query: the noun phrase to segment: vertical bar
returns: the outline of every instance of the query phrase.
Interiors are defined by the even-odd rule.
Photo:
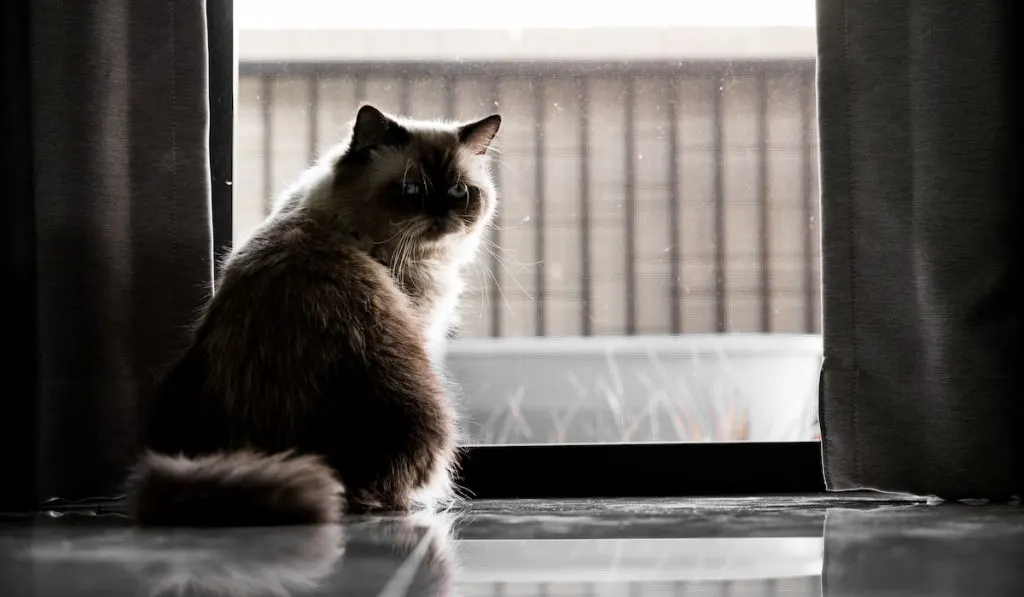
[[[819,333],[819,323],[815,319],[815,309],[819,296],[819,290],[815,282],[814,269],[814,227],[811,222],[817,211],[812,186],[812,172],[813,162],[816,158],[812,155],[811,128],[814,124],[810,102],[814,87],[814,72],[812,68],[804,67],[800,80],[799,90],[800,96],[801,150],[801,187],[803,210],[805,217],[803,224],[804,281],[803,281],[805,296],[804,328],[807,333]]]
[[[535,260],[537,264],[535,271],[535,335],[541,337],[546,336],[545,315],[545,283],[546,269],[544,260],[545,252],[545,191],[544,187],[545,173],[544,161],[545,155],[544,130],[545,106],[545,88],[543,79],[534,79],[535,86],[533,113],[535,141],[535,177],[534,194],[535,198],[533,224],[535,235]]]
[[[223,260],[219,258],[230,251],[233,233],[233,163],[237,70],[235,36],[233,18],[234,0],[225,0],[221,2],[208,2],[206,8],[208,34],[209,96],[210,119],[209,140],[210,150],[212,227],[215,259],[215,280],[219,278],[220,269]]]
[[[634,120],[635,102],[635,83],[633,77],[627,77],[624,102],[625,120],[624,146],[625,162],[625,178],[624,185],[626,217],[626,248],[626,335],[635,335],[637,330],[636,293],[636,222],[635,161],[635,124]]]
[[[361,105],[361,104],[369,102],[369,98],[366,98],[366,76],[361,74],[355,76],[354,83],[354,91],[356,102]]]
[[[725,164],[723,130],[723,101],[725,81],[725,73],[712,80],[715,85],[713,92],[713,135],[715,167],[713,187],[715,219],[715,288],[716,310],[716,332],[721,333],[726,332],[726,247],[725,243],[726,233],[726,223],[724,197],[724,172]]]
[[[496,193],[498,197],[497,211],[494,216],[494,223],[491,228],[491,241],[493,245],[491,249],[490,269],[491,273],[490,302],[491,337],[501,337],[501,323],[503,295],[501,284],[500,258],[501,244],[500,215],[504,199],[500,164],[492,163],[492,172]],[[496,77],[491,82],[491,93],[493,104],[496,109],[501,109],[501,99],[500,78]]]
[[[590,179],[590,159],[591,155],[589,123],[590,117],[590,89],[587,78],[577,78],[580,140],[581,151],[579,216],[581,267],[581,329],[583,337],[593,335],[592,296],[591,246]]]
[[[443,80],[444,82],[444,91],[445,95],[444,100],[444,118],[450,120],[454,118],[455,110],[455,81],[453,76],[445,76]]]
[[[669,183],[670,187],[668,232],[669,236],[670,280],[669,292],[670,310],[670,332],[675,335],[682,334],[682,298],[681,285],[682,273],[681,269],[682,243],[680,226],[681,212],[681,178],[680,169],[682,163],[678,139],[679,133],[679,82],[674,76],[670,81],[671,99],[669,105],[670,119],[669,160]]]
[[[319,96],[320,82],[319,74],[312,74],[307,78],[308,92],[308,108],[307,117],[308,121],[307,160],[311,165],[316,159],[317,155],[319,120],[320,100]]]
[[[273,196],[274,190],[272,177],[273,167],[273,129],[272,124],[273,102],[273,77],[269,75],[261,75],[261,89],[260,93],[261,113],[261,119],[263,130],[262,146],[263,160],[264,204],[264,216],[269,215],[273,202]]]
[[[410,80],[406,75],[400,78],[399,91],[399,109],[402,116],[409,116],[411,107],[410,102]]]
[[[757,97],[758,104],[757,109],[757,167],[759,218],[759,243],[760,261],[759,265],[761,302],[761,332],[771,333],[771,299],[769,219],[770,215],[769,196],[768,165],[767,83],[767,74],[763,69],[758,76]]]

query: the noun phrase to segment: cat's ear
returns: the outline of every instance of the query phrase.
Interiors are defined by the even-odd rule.
[[[475,155],[485,155],[501,124],[501,116],[496,113],[478,121],[464,125],[458,129],[458,136],[459,142],[471,149]]]
[[[374,106],[365,103],[358,111],[352,133],[351,148],[358,150],[376,146],[399,145],[408,140],[408,132],[398,123],[390,118]]]

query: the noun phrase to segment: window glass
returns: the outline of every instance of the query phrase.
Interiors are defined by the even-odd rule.
[[[687,2],[570,5],[524,1],[511,5],[451,2],[438,6],[400,0],[367,11],[333,0],[236,0],[239,61],[233,228],[235,243],[244,241],[268,214],[269,201],[330,145],[343,140],[356,110],[363,101],[414,118],[470,119],[499,111],[504,117],[493,168],[501,206],[481,256],[467,271],[461,325],[448,353],[446,365],[461,385],[460,401],[471,443],[711,441],[791,441],[817,438],[816,392],[821,355],[818,178],[816,121],[814,3],[810,0]]]

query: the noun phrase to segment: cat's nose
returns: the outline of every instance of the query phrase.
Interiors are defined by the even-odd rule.
[[[434,200],[428,203],[427,208],[428,214],[437,217],[445,217],[465,213],[469,207],[465,198],[455,199],[442,195],[444,196],[435,197]]]
[[[427,207],[427,215],[428,215],[438,218],[447,217],[456,211],[456,207],[449,202],[443,199],[429,203]]]

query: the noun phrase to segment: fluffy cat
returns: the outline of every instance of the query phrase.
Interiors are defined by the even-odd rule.
[[[423,496],[448,496],[456,443],[456,418],[438,362],[454,318],[461,288],[460,270],[473,259],[497,202],[489,171],[488,149],[501,124],[500,115],[456,125],[398,119],[365,104],[356,115],[349,141],[333,149],[280,198],[267,221],[226,259],[217,290],[201,315],[188,349],[170,370],[152,407],[142,456],[129,479],[131,509],[140,525],[220,525],[321,523],[336,521],[344,511],[407,510]]]

